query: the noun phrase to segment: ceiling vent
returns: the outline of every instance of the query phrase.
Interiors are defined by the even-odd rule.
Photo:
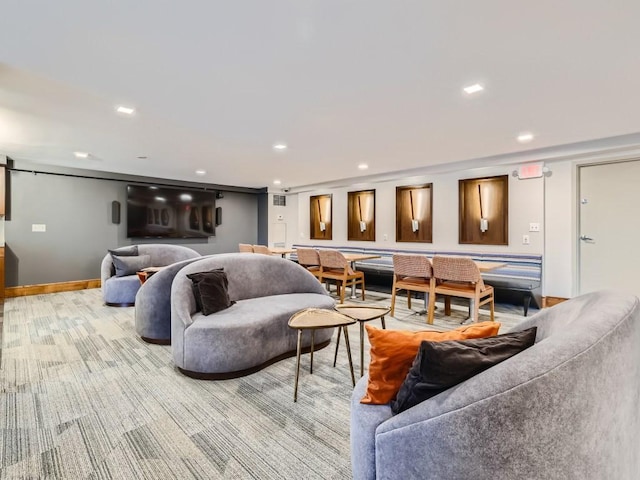
[[[275,195],[274,193],[273,198],[273,206],[286,206],[286,196],[284,195]]]

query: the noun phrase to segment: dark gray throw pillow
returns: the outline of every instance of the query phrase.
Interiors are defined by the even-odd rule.
[[[117,248],[119,249],[109,249],[108,251],[112,256],[137,256],[139,255],[138,246],[136,245],[132,245],[132,246]]]
[[[206,272],[198,272],[191,274],[187,274],[187,277],[191,279],[193,284],[193,291],[196,303],[196,311],[202,311],[203,315],[209,315],[225,309],[233,305],[236,301],[231,301],[228,294],[228,279],[222,267]]]
[[[394,414],[399,413],[420,403],[462,382],[528,348],[534,344],[536,336],[537,326],[522,331],[484,338],[458,341],[443,341],[439,342],[423,341],[415,358],[412,366],[396,397],[391,403],[391,408]]]
[[[142,269],[150,266],[150,255],[128,256],[116,256],[111,257],[115,268],[115,276],[120,277],[134,274]]]

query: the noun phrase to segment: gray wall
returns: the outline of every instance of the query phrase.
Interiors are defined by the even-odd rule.
[[[126,182],[109,180],[70,177],[39,173],[11,171],[11,221],[5,221],[6,287],[100,278],[100,261],[109,249],[133,243],[169,243],[186,245],[204,255],[236,251],[239,243],[256,243],[258,236],[258,195],[250,193],[224,192],[224,198],[216,200],[216,206],[222,207],[222,224],[216,227],[216,236],[208,239],[172,240],[133,240],[126,238]],[[111,223],[111,206],[113,199],[121,202],[121,223],[117,225]],[[46,224],[46,233],[32,232],[32,224]],[[157,183],[162,184],[162,180],[158,178]]]

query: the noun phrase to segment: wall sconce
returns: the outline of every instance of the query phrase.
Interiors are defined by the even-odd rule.
[[[320,231],[323,232],[326,230],[326,226],[325,222],[322,221],[322,213],[320,204],[320,200],[318,197],[317,204],[318,205],[319,225]]]
[[[480,229],[483,233],[487,231],[488,229],[488,219],[484,217],[483,211],[482,196],[481,186],[479,184],[478,187],[479,198],[480,210]]]
[[[359,216],[360,222],[359,220],[360,231],[363,232],[366,230],[366,222],[362,220],[361,200],[360,196],[358,196],[358,200]]]
[[[419,228],[419,224],[417,219],[415,219],[414,211],[413,194],[413,193],[410,189],[409,194],[410,198],[411,216],[412,220],[411,221],[412,232],[417,232]]]

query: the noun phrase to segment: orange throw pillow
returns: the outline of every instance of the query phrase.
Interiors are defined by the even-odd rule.
[[[443,332],[429,331],[420,331],[416,332],[396,330],[385,330],[365,325],[371,346],[370,355],[369,377],[367,389],[360,403],[367,404],[387,404],[395,397],[412,365],[414,359],[423,340],[431,341],[462,340],[487,337],[497,335],[501,323],[487,321],[461,327],[455,330]]]

